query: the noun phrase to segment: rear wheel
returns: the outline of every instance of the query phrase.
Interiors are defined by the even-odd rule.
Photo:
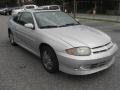
[[[58,72],[59,70],[59,65],[58,60],[55,53],[53,49],[48,46],[43,46],[45,47],[42,47],[41,55],[42,63],[47,72],[52,73]]]
[[[14,37],[12,32],[10,32],[9,35],[9,40],[11,44],[11,45],[15,46],[16,44],[14,40]]]

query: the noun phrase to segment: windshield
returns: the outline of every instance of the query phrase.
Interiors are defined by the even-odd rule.
[[[37,23],[40,29],[41,28],[50,28],[65,27],[75,25],[79,25],[79,23],[73,19],[73,18],[66,14],[62,12],[58,11],[49,11],[45,12],[36,12],[34,13]]]

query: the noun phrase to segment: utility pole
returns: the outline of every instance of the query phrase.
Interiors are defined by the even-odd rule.
[[[5,0],[5,6],[7,9],[7,0]]]
[[[20,0],[17,0],[17,3],[20,8]]]
[[[74,18],[76,18],[76,0],[74,0]]]
[[[64,0],[60,0],[62,1],[63,11],[64,9]]]
[[[119,3],[118,6],[118,10],[117,21],[119,21],[119,17],[120,11],[120,1],[117,3]]]

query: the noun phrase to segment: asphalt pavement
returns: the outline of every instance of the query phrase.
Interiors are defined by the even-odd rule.
[[[114,65],[110,68],[106,70],[90,75],[84,76],[79,76],[69,75],[61,72],[54,74],[50,74],[46,72],[42,66],[39,58],[32,54],[27,51],[19,46],[14,46],[16,47],[11,46],[8,39],[7,30],[7,25],[9,17],[7,16],[0,16],[0,90],[120,90],[120,50],[118,50],[118,52],[116,56],[116,61]],[[82,24],[94,27],[100,29],[104,32],[105,32],[112,37],[112,40],[117,43],[120,48],[120,23],[106,22],[100,21],[88,20],[80,19],[81,24]]]

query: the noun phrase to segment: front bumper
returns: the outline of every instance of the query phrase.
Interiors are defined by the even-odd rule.
[[[89,56],[77,56],[69,55],[65,53],[61,52],[57,52],[57,56],[59,61],[59,67],[60,71],[70,74],[75,75],[85,75],[95,73],[103,70],[108,68],[114,63],[115,59],[115,54],[118,49],[117,45],[115,43],[112,48],[108,51],[102,53],[96,54],[92,54]]]

